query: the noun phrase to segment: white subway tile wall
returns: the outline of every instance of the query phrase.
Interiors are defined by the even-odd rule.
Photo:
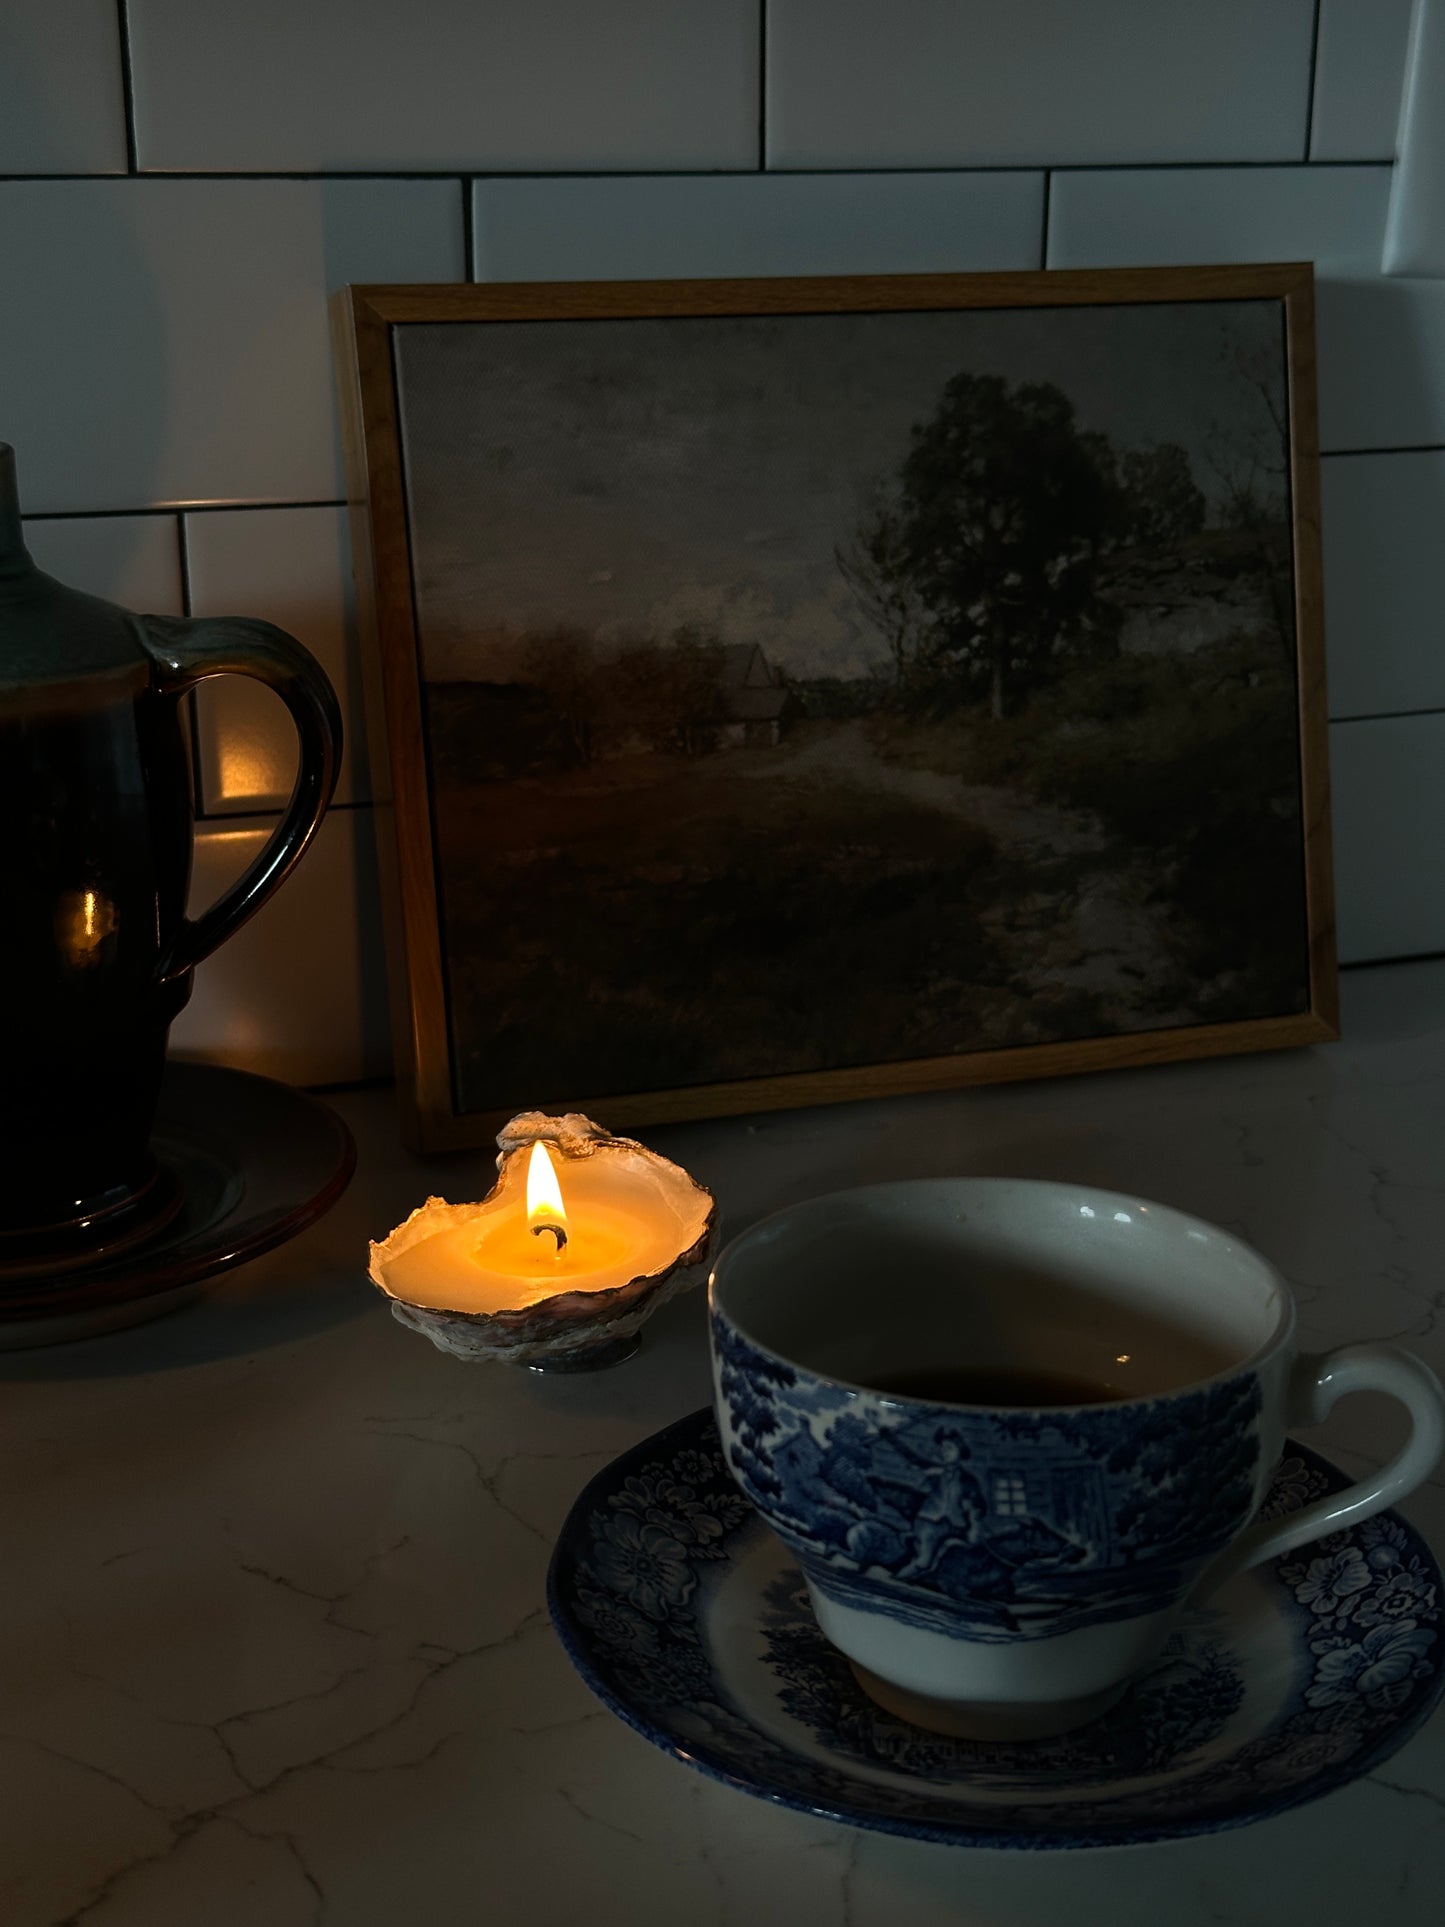
[[[1059,172],[1052,185],[1047,266],[1058,268],[1311,260],[1320,276],[1378,272],[1389,197],[1391,169],[1378,164],[1295,166],[1083,170]]]
[[[969,271],[1036,268],[1040,263],[1045,174],[1034,170],[987,173],[875,173],[593,177],[477,181],[474,186],[474,277],[482,281]]]
[[[158,502],[335,500],[343,495],[326,297],[346,281],[461,279],[464,260],[460,189],[452,181],[145,179],[0,182],[0,246],[11,296],[0,306],[0,388],[9,438],[23,461],[28,511],[133,508]]]
[[[1075,0],[937,0],[770,0],[767,7],[766,160],[774,168],[942,167],[1303,160],[1307,149],[1315,0],[1108,0],[1106,5]]]
[[[185,613],[179,523],[173,514],[158,514],[25,518],[25,540],[36,566],[72,587],[117,602],[141,614],[178,615]],[[27,478],[22,467],[19,479],[24,490]]]
[[[1445,281],[1379,276],[1317,280],[1316,292],[1319,376],[1319,430],[1322,450],[1333,452],[1351,449],[1393,450],[1445,446]]]
[[[389,1049],[325,297],[344,282],[946,270],[1304,258],[1317,262],[1332,755],[1341,952],[1347,963],[1445,950],[1445,652],[1440,643],[1445,456],[1445,303],[1439,197],[1395,202],[1414,223],[1406,276],[1382,273],[1396,142],[1411,0],[1009,0],[613,0],[604,8],[572,0],[252,0],[7,0],[0,40],[0,249],[12,294],[0,308],[0,435],[16,444],[36,559],[66,580],[144,610],[256,614],[300,634],[337,680],[351,735],[340,797],[299,875],[206,966],[174,1034],[176,1049],[310,1083],[383,1072]],[[216,895],[264,846],[291,780],[290,728],[276,700],[229,678],[199,695],[196,905]],[[1432,180],[1439,115],[1422,117],[1414,180]]]
[[[0,174],[126,173],[128,161],[118,8],[112,0],[6,0],[0,15]]]
[[[1331,716],[1341,720],[1445,707],[1445,449],[1412,453],[1326,457],[1322,463],[1322,505],[1328,675]]]
[[[1400,114],[1403,76],[1414,0],[1320,0],[1309,159],[1319,161],[1394,160]]]
[[[139,166],[160,171],[531,171],[751,167],[758,156],[758,0],[488,0],[248,0],[129,0]]]
[[[1391,203],[1384,258],[1386,272],[1408,275],[1445,275],[1445,121],[1440,110],[1445,99],[1445,6],[1438,0],[1419,0],[1412,21],[1407,83],[1402,102],[1399,131],[1400,150]]]
[[[1330,731],[1331,780],[1335,812],[1334,843],[1341,962],[1345,963],[1445,952],[1445,837],[1441,833],[1445,762],[1445,713],[1426,713],[1402,717],[1332,724]]]

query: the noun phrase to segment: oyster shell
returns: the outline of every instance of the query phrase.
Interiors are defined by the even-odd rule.
[[[589,1350],[621,1356],[620,1342],[632,1337],[659,1306],[702,1280],[713,1243],[717,1210],[711,1193],[677,1165],[634,1140],[615,1137],[581,1114],[553,1117],[531,1111],[514,1117],[498,1135],[498,1181],[485,1200],[454,1206],[432,1196],[382,1241],[370,1243],[369,1277],[390,1301],[394,1318],[452,1355],[467,1360],[496,1360],[536,1366],[585,1364]],[[564,1173],[568,1164],[603,1157],[653,1192],[676,1221],[676,1257],[613,1288],[557,1292],[515,1309],[492,1311],[455,1310],[415,1303],[397,1294],[388,1283],[387,1266],[427,1238],[492,1210],[506,1192],[523,1189],[526,1154],[538,1139],[544,1140]]]

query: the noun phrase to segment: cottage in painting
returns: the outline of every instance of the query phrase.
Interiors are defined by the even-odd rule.
[[[790,695],[782,676],[772,668],[758,644],[728,644],[723,648],[720,682],[720,714],[717,738],[720,747],[773,747],[779,742]]]

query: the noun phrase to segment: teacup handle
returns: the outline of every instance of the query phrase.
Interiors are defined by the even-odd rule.
[[[1257,1522],[1242,1534],[1208,1572],[1200,1591],[1210,1591],[1225,1578],[1288,1552],[1320,1536],[1376,1514],[1423,1483],[1439,1461],[1445,1442],[1445,1391],[1431,1368],[1412,1354],[1387,1343],[1354,1344],[1323,1354],[1302,1354],[1293,1365],[1287,1400],[1287,1422],[1293,1425],[1322,1424],[1340,1396],[1357,1391],[1381,1391],[1400,1400],[1412,1420],[1410,1434],[1400,1453],[1372,1475],[1277,1519]]]

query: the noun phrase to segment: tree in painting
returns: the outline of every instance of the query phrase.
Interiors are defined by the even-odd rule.
[[[862,516],[850,541],[835,548],[836,565],[863,613],[885,642],[890,658],[895,689],[901,689],[913,667],[927,607],[913,569],[900,506],[896,498],[879,489]]]
[[[926,651],[933,688],[945,701],[987,686],[993,716],[1002,719],[1021,693],[1050,673],[1060,657],[1096,649],[1110,637],[1112,612],[1096,593],[1099,556],[1118,526],[1118,494],[1097,439],[1079,434],[1070,400],[1052,383],[1011,386],[999,376],[960,373],[947,383],[934,418],[916,429],[901,471],[901,525],[895,564],[912,584],[930,615]]]
[[[1195,481],[1187,451],[1173,443],[1125,451],[1119,463],[1120,484],[1124,492],[1128,540],[1143,546],[1160,547],[1197,535],[1205,525],[1208,503]]]

